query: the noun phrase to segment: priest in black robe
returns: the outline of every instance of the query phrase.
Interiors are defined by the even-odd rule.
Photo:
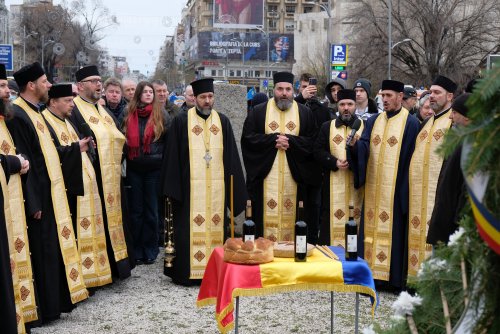
[[[288,72],[277,72],[274,76],[274,98],[255,107],[248,115],[244,124],[241,141],[242,152],[247,176],[247,188],[253,207],[253,218],[256,225],[258,236],[263,236],[274,241],[293,240],[293,227],[296,217],[295,213],[299,201],[303,201],[307,218],[314,215],[308,210],[315,210],[314,205],[309,203],[306,193],[307,186],[320,186],[322,177],[320,169],[313,156],[313,146],[317,128],[314,116],[309,108],[293,100],[293,74]],[[266,187],[266,180],[280,179],[279,185]],[[284,155],[285,159],[280,158]]]
[[[57,226],[52,200],[51,183],[45,158],[37,131],[28,113],[18,104],[15,100],[13,106],[13,118],[6,122],[18,152],[25,154],[30,162],[31,168],[25,179],[24,191],[26,216],[32,261],[38,309],[38,321],[29,324],[29,326],[36,326],[58,318],[62,312],[70,312],[74,307],[72,303],[59,241]],[[48,91],[51,85],[47,80],[45,73],[38,63],[25,66],[13,74],[20,89],[20,101],[34,112],[41,113],[39,105],[46,102],[48,98]],[[59,160],[74,161],[75,165],[81,164],[81,158],[80,147],[77,145],[65,150],[58,150]],[[37,122],[37,127],[47,129],[48,125],[44,120],[43,124]]]
[[[408,226],[409,192],[409,166],[420,126],[418,120],[402,106],[403,91],[404,87],[403,83],[392,80],[384,80],[382,84],[382,96],[384,107],[384,112],[373,116],[367,120],[364,132],[359,140],[351,142],[354,163],[352,167],[355,175],[354,181],[356,187],[365,186],[364,204],[359,231],[358,242],[358,254],[367,260],[376,279],[384,286],[389,284],[388,288],[403,289],[406,285],[408,246],[407,238]]]
[[[355,122],[358,118],[356,114],[356,93],[349,89],[343,89],[337,92],[338,117],[322,124],[314,146],[314,155],[324,172],[323,177],[321,215],[321,221],[319,239],[321,245],[345,246],[345,224],[353,218],[359,224],[363,194],[363,189],[355,189],[352,170],[350,166],[352,162],[350,152],[346,144],[351,134]],[[363,131],[363,121],[359,118],[360,126],[353,135],[360,137]]]
[[[458,222],[460,219],[460,214],[466,202],[466,190],[465,181],[461,166],[462,145],[459,145],[453,152],[443,163],[439,177],[436,192],[436,199],[431,218],[426,242],[435,246],[440,242],[446,244],[449,240],[449,236],[454,233],[458,226]],[[468,109],[466,103],[471,94],[466,92],[456,98],[453,102],[451,107],[452,111],[450,116],[454,127],[461,127],[466,126],[471,122],[467,117]]]
[[[230,176],[234,178],[234,217],[244,210],[247,198],[242,168],[230,120],[224,115],[213,109],[214,99],[213,79],[208,78],[191,82],[197,105],[173,119],[170,129],[167,133],[168,137],[163,156],[161,183],[163,195],[171,200],[173,211],[173,239],[176,255],[171,268],[165,268],[165,273],[177,284],[188,285],[199,284],[212,249],[223,244],[229,235],[229,221],[226,213],[230,206]],[[208,198],[218,197],[222,203],[215,203]],[[210,234],[211,229],[218,230],[218,235]],[[211,242],[203,237],[204,233],[210,236]],[[220,171],[224,171],[222,177]]]
[[[102,92],[102,80],[96,65],[89,65],[78,70],[75,74],[78,90],[78,95],[74,100],[75,106],[69,119],[79,133],[85,136],[92,136],[96,146],[90,154],[96,177],[101,203],[106,236],[106,243],[108,247],[108,257],[113,277],[124,279],[130,277],[131,271],[135,266],[135,259],[133,255],[133,240],[128,227],[128,217],[124,216],[124,205],[125,197],[120,165],[124,156],[117,157],[118,152],[123,153],[123,144],[125,139],[118,127],[116,117],[98,103]],[[117,233],[110,233],[109,213],[111,206],[116,211],[115,205],[119,199],[120,206],[119,221],[115,224],[120,226]],[[116,242],[112,243],[113,234],[118,237]],[[123,248],[123,242],[126,242],[126,255]],[[116,259],[119,252],[120,258]],[[109,184],[104,186],[105,181]]]

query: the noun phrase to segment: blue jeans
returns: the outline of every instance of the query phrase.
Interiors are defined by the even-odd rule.
[[[131,229],[134,242],[135,259],[139,260],[156,259],[159,253],[158,242],[158,202],[159,190],[160,170],[145,172],[138,172],[127,168],[126,184],[129,186],[127,190],[129,212],[131,224]]]

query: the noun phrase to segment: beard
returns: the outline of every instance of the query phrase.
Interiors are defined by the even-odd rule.
[[[212,106],[204,107],[197,106],[198,111],[203,115],[207,116],[210,115],[210,114],[212,110]]]
[[[292,100],[291,99],[283,98],[275,98],[275,101],[278,108],[279,109],[283,111],[288,109],[290,108],[292,104]]]
[[[347,123],[351,121],[352,117],[352,114],[350,113],[346,114],[340,114],[340,117],[342,121]]]
[[[443,110],[444,106],[445,106],[444,104],[440,104],[436,101],[437,102],[430,102],[430,107],[436,114]]]

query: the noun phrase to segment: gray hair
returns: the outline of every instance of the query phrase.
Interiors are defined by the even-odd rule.
[[[418,102],[418,109],[420,109],[430,97],[431,94],[429,93],[419,99]]]

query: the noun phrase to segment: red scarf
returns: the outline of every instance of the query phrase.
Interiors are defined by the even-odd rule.
[[[138,117],[149,117],[144,131],[143,142],[143,148],[142,146],[143,153],[150,153],[150,145],[153,140],[154,136],[154,128],[155,124],[152,115],[153,105],[149,104],[142,108],[137,108],[132,114],[128,120],[127,131],[127,137],[128,155],[129,161],[139,156],[140,148]]]

